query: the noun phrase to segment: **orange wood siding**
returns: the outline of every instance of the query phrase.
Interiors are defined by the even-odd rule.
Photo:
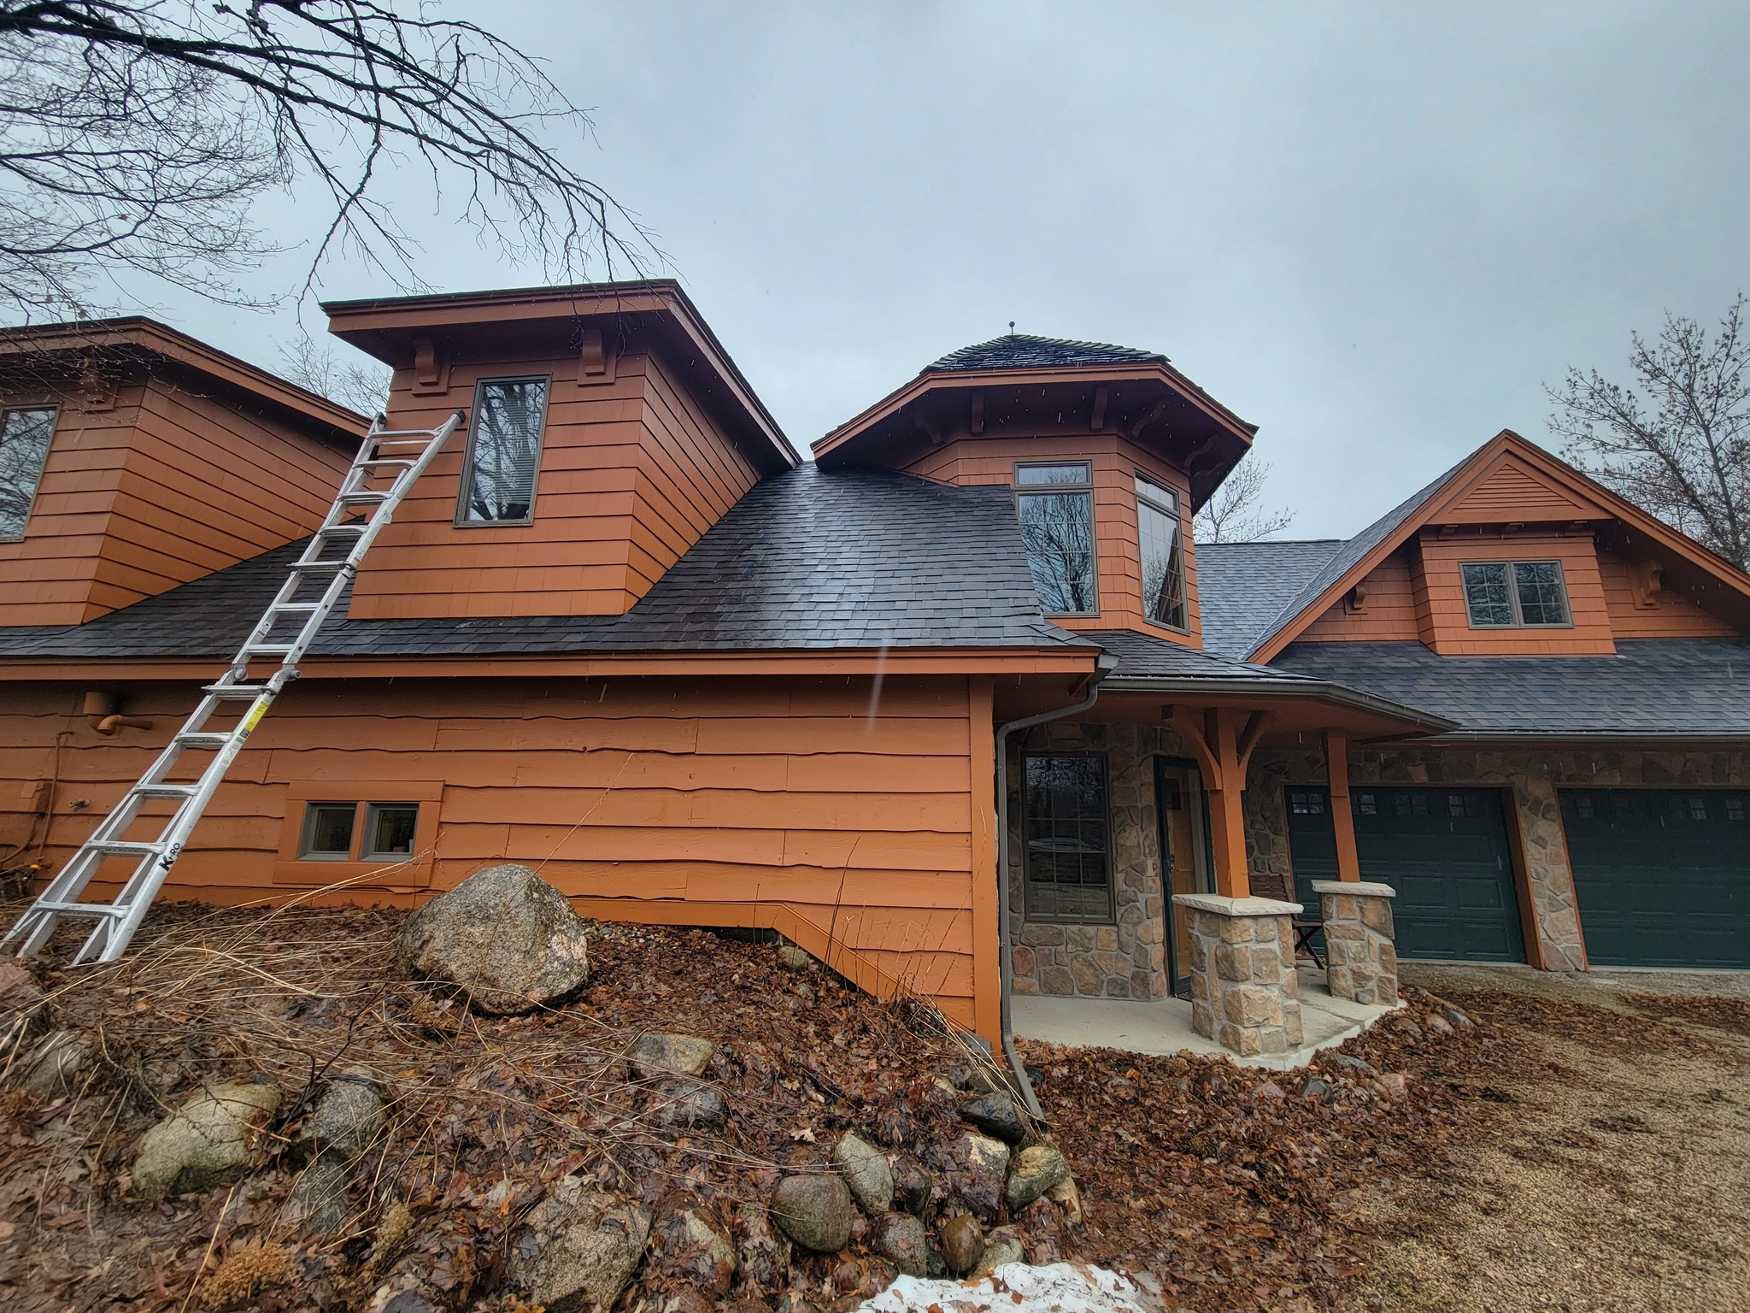
[[[1052,618],[1067,629],[1131,629],[1192,646],[1202,646],[1188,480],[1181,471],[1115,434],[1086,434],[952,439],[904,467],[907,472],[957,486],[990,485],[1013,486],[1016,462],[1083,460],[1090,462],[1094,488],[1095,545],[1099,612],[1098,616]],[[1181,633],[1144,620],[1139,541],[1134,475],[1139,472],[1178,493],[1182,510],[1180,528],[1186,575],[1188,633]]]
[[[64,396],[34,507],[21,542],[0,544],[0,625],[80,624],[309,534],[324,516],[350,456],[274,417],[241,411],[237,405],[164,373],[116,389],[111,407],[87,409],[78,396]]]
[[[974,1024],[974,974],[989,976],[995,945],[978,946],[974,916],[994,936],[993,901],[973,898],[973,852],[979,851],[980,879],[994,881],[994,825],[989,810],[989,689],[961,677],[887,678],[872,719],[869,679],[497,681],[307,681],[295,684],[256,731],[174,872],[168,896],[234,901],[296,894],[279,859],[289,792],[331,781],[382,781],[382,800],[395,800],[395,782],[443,782],[430,874],[352,890],[357,901],[412,902],[424,887],[449,888],[483,864],[506,859],[527,862],[594,913],[687,924],[778,924],[777,911],[842,942],[894,981],[935,998],[956,1022]],[[82,686],[62,683],[0,687],[0,844],[24,844],[41,782],[59,776],[45,856],[62,862],[143,768],[192,703],[193,687],[152,683],[122,690],[123,710],[153,719],[153,729],[100,737],[77,712]],[[328,880],[321,863],[300,863],[314,885]]]
[[[1430,518],[1432,523],[1492,525],[1552,523],[1609,518],[1606,511],[1562,487],[1511,452],[1502,454],[1465,494],[1439,514]]]
[[[1598,558],[1612,630],[1619,639],[1733,637],[1738,634],[1736,629],[1671,587],[1669,572],[1665,578],[1665,586],[1649,596],[1636,587],[1635,574],[1638,564],[1615,554],[1601,551]]]
[[[1418,541],[1426,611],[1423,620],[1431,648],[1444,655],[1569,655],[1614,653],[1615,648],[1598,559],[1591,534],[1529,533],[1447,537],[1425,532]],[[1471,628],[1459,570],[1462,562],[1495,560],[1560,561],[1572,619],[1571,626],[1489,629]]]
[[[480,379],[551,376],[531,525],[455,525],[467,434],[459,432],[416,485],[361,567],[348,614],[356,618],[623,614],[757,479],[757,473],[662,363],[643,353],[618,357],[611,377],[585,379],[577,356],[453,365],[443,391],[415,394],[410,370],[393,375],[389,419],[395,427],[435,426],[457,407],[473,412],[475,385]]]
[[[1315,642],[1346,641],[1417,641],[1424,636],[1418,621],[1418,594],[1412,582],[1412,549],[1406,548],[1387,558],[1365,579],[1360,607],[1353,606],[1347,597],[1333,605],[1301,635],[1300,641]]]

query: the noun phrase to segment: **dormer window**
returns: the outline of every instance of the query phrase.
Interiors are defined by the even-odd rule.
[[[477,386],[457,514],[457,524],[531,524],[549,381],[541,377],[481,381]]]
[[[1461,567],[1470,625],[1474,628],[1560,627],[1572,624],[1561,565],[1557,561],[1464,563]]]
[[[0,541],[14,541],[22,538],[35,495],[56,421],[56,410],[52,407],[0,409]]]
[[[1091,467],[1087,461],[1053,463],[1021,464],[1015,467],[1016,507],[1032,578],[1043,609],[1050,615],[1091,615],[1097,613]]]
[[[1177,493],[1137,474],[1135,478],[1144,609],[1145,615],[1153,623],[1180,630],[1186,629],[1186,606],[1182,535]]]

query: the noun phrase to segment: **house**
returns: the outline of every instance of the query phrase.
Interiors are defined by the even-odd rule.
[[[686,295],[667,280],[333,302],[331,331],[393,367],[389,422],[429,427],[460,406],[469,422],[396,512],[288,691],[254,733],[163,894],[228,902],[301,896],[412,904],[496,859],[528,862],[593,916],[779,931],[874,992],[916,991],[994,1042],[1010,991],[1150,1001],[1188,993],[1198,1029],[1245,1053],[1297,1043],[1296,908],[1322,912],[1332,993],[1389,1000],[1400,955],[1582,970],[1592,965],[1750,966],[1749,577],[1507,431],[1347,541],[1197,544],[1191,516],[1250,449],[1256,431],[1155,352],[1013,334],[948,354],[820,440],[803,463]],[[364,425],[360,418],[147,320],[18,330],[3,337],[0,530],[0,837],[18,861],[62,862],[145,766],[246,634],[318,519]]]

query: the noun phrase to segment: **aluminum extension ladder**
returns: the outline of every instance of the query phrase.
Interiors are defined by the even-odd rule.
[[[466,416],[459,409],[433,430],[386,430],[381,416],[373,421],[325,519],[219,681],[203,688],[200,702],[162,752],[0,941],[0,951],[16,943],[17,956],[30,957],[47,942],[62,917],[91,917],[97,922],[72,964],[114,961],[123,953],[228,770],[275,699],[298,674],[298,662],[355,574],[359,563],[408,491]],[[83,902],[79,897],[106,859],[132,859],[133,869],[113,903]],[[213,753],[192,782],[170,779],[184,752]],[[229,729],[209,729],[209,723],[222,706],[249,703],[241,718]],[[250,662],[276,656],[281,664],[265,682],[249,681]],[[148,840],[126,838],[132,826],[157,820],[166,824],[159,836]],[[143,810],[154,800],[174,803],[168,817],[144,817]],[[344,558],[333,556],[345,544]]]

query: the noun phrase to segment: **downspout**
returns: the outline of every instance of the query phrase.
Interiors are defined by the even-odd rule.
[[[1011,734],[1087,710],[1097,702],[1101,682],[1119,665],[1116,657],[1102,653],[1095,671],[1084,680],[1080,697],[1072,704],[998,725],[995,736],[995,785],[997,796],[997,854],[1000,1033],[1003,1054],[1011,1070],[1025,1106],[1033,1117],[1043,1119],[1043,1112],[1014,1043],[1011,1010],[1010,901],[1010,852],[1007,776],[1007,742]]]

